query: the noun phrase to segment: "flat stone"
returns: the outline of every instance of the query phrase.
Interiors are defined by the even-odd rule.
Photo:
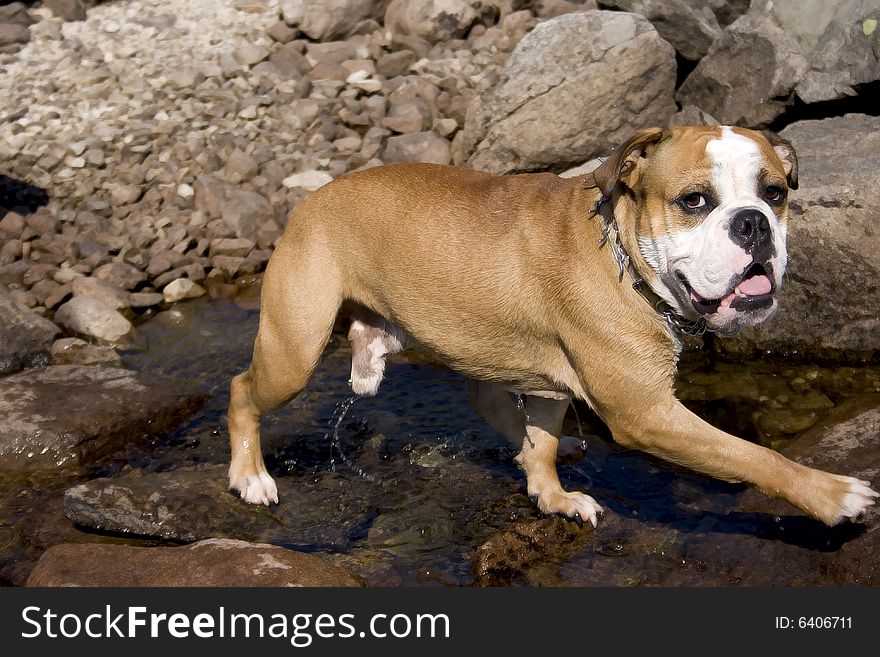
[[[430,131],[393,136],[388,138],[380,160],[387,164],[401,162],[421,162],[439,164],[449,164],[451,160],[451,151],[449,141]]]
[[[109,346],[92,344],[78,338],[62,338],[54,342],[51,349],[51,365],[94,365],[116,367],[123,367],[123,362],[121,357],[115,349]]]
[[[192,541],[218,537],[327,549],[345,548],[354,538],[365,534],[374,504],[383,496],[381,487],[335,477],[331,472],[317,476],[276,478],[281,504],[267,506],[246,504],[236,494],[228,491],[227,465],[202,465],[159,473],[136,473],[119,477],[95,479],[68,489],[64,501],[66,515],[74,522],[103,531],[118,532],[173,540]]]
[[[352,587],[364,586],[359,577],[321,557],[275,546],[230,539],[212,538],[181,547],[140,547],[121,545],[81,544],[61,544],[50,547],[42,556],[26,582],[29,587],[86,586],[129,587]]]
[[[4,430],[0,436],[0,468],[30,470],[75,467],[97,463],[130,442],[162,434],[193,414],[204,404],[205,395],[187,390],[183,384],[118,368],[75,365],[58,365],[16,374],[0,380],[0,414],[4,419]]]

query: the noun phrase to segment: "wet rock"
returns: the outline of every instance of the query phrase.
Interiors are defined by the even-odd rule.
[[[843,359],[869,355],[880,350],[880,288],[876,285],[880,272],[880,237],[874,225],[880,209],[874,190],[880,183],[880,158],[875,136],[880,128],[880,118],[861,115],[848,115],[840,118],[794,123],[783,131],[783,136],[792,141],[798,153],[800,168],[800,189],[791,193],[788,241],[789,264],[776,315],[759,327],[742,331],[737,338],[717,341],[724,353],[746,355],[770,352]]]
[[[562,168],[607,153],[638,129],[648,125],[663,125],[674,113],[675,58],[673,49],[643,17],[617,12],[588,11],[583,13],[567,14],[540,24],[520,42],[509,58],[497,86],[483,98],[471,106],[463,131],[464,146],[469,166],[496,173],[551,167]],[[594,35],[590,40],[582,39],[583,34]],[[559,68],[559,61],[567,62],[565,67]]]
[[[138,333],[132,324],[122,315],[113,308],[97,298],[89,296],[75,296],[56,310],[55,320],[71,332],[109,344],[132,345],[138,341]]]
[[[212,538],[181,547],[139,547],[116,545],[62,544],[48,548],[26,582],[29,587],[86,586],[182,587],[207,586],[258,586],[355,587],[364,585],[358,577],[321,557],[266,544],[258,544],[235,540]]]
[[[184,541],[193,541],[218,537],[310,547],[340,549],[365,532],[365,527],[372,518],[371,508],[382,495],[381,487],[337,477],[329,472],[316,477],[276,477],[281,504],[266,507],[247,504],[228,490],[227,465],[207,465],[152,474],[139,473],[107,479],[96,479],[70,488],[65,495],[66,514],[72,521],[104,531],[118,532]]]
[[[700,60],[706,53],[716,38],[721,34],[722,30],[711,7],[701,0],[675,0],[671,2],[658,0],[602,0],[603,7],[612,7],[617,9],[642,15],[649,20],[663,38],[668,41],[683,58],[694,61]]]
[[[186,278],[177,278],[166,285],[162,292],[165,303],[172,303],[187,299],[197,298],[206,294],[206,290],[195,282]]]
[[[51,349],[51,365],[93,365],[115,367],[123,367],[122,359],[115,349],[109,346],[91,344],[77,338],[62,338],[53,343]]]
[[[178,382],[136,374],[124,369],[70,365],[59,365],[12,375],[0,380],[0,416],[4,417],[4,431],[0,439],[0,468],[30,470],[85,466],[99,462],[128,443],[164,433],[197,411],[204,402],[204,395],[187,390]]]
[[[484,2],[480,0],[426,0],[418,2],[403,0],[392,0],[388,6],[383,20],[387,29],[395,33],[423,38],[430,42],[441,42],[464,37],[472,26],[482,20],[491,21],[495,16],[497,11],[491,2]]]
[[[53,11],[51,12],[65,21],[82,21],[86,19],[86,12],[81,0],[44,0],[43,4]]]
[[[38,367],[46,365],[53,340],[60,333],[60,329],[52,322],[14,303],[10,297],[0,291],[0,375],[12,373],[28,367]]]
[[[386,142],[386,146],[381,158],[383,162],[387,164],[401,162],[421,162],[439,164],[449,164],[451,160],[451,151],[449,141],[430,131],[428,132],[419,132],[389,137]]]
[[[381,19],[389,0],[329,0],[318,4],[304,0],[282,0],[280,7],[284,22],[291,27],[296,27],[311,39],[319,41],[324,41],[344,38],[356,33],[364,22],[370,19]]]
[[[853,86],[880,78],[880,65],[872,40],[871,20],[876,20],[876,3],[854,3],[843,0],[826,1],[762,0],[752,4],[747,14],[732,24],[724,31],[680,88],[677,97],[678,103],[696,105],[724,123],[754,126],[766,125],[783,111],[795,92],[806,103],[844,97],[853,93]],[[760,69],[766,73],[756,78],[751,72]]]
[[[485,586],[509,585],[523,570],[548,559],[559,560],[575,552],[592,530],[589,525],[582,527],[558,516],[550,516],[517,522],[505,529],[494,534],[478,548],[474,564],[474,572],[477,584]],[[526,515],[533,515],[526,505],[532,504],[529,499],[519,496]]]

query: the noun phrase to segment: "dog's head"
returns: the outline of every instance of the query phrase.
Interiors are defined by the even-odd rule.
[[[595,184],[611,200],[624,241],[642,257],[633,259],[639,272],[657,294],[681,316],[693,320],[703,318],[712,329],[733,329],[762,322],[774,311],[787,261],[786,234],[789,189],[797,189],[797,159],[792,145],[774,135],[733,127],[679,127],[639,131],[623,144],[593,174]]]

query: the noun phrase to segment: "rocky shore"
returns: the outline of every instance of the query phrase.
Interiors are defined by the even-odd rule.
[[[0,5],[0,394],[0,497],[6,482],[50,476],[58,509],[62,487],[68,520],[104,530],[186,542],[214,537],[271,542],[279,537],[234,507],[186,533],[191,521],[159,522],[174,501],[151,498],[147,491],[179,476],[152,472],[118,483],[115,459],[127,443],[146,444],[182,425],[204,406],[206,394],[195,385],[126,370],[125,355],[149,349],[148,327],[160,317],[176,322],[177,304],[201,297],[230,298],[258,281],[291,211],[309,192],[351,171],[394,162],[419,161],[461,165],[498,173],[549,170],[560,174],[606,155],[634,130],[651,125],[726,123],[776,130],[795,144],[800,160],[800,189],[792,195],[789,273],[774,320],[731,339],[691,344],[706,357],[807,359],[855,366],[876,362],[880,351],[880,236],[875,227],[880,211],[880,125],[876,105],[880,3],[809,0],[726,0],[666,2],[651,0],[330,0],[317,4],[298,0],[132,0],[128,2],[43,1]],[[492,535],[475,534],[475,581],[489,583],[532,578],[529,554],[547,554],[542,546],[571,540],[571,528],[531,516]],[[355,485],[349,505],[331,531],[284,512],[275,519],[282,533],[298,526],[300,544],[343,550],[358,544],[377,504],[373,488]],[[755,413],[758,436],[793,438],[844,399],[824,392],[800,409],[784,401]],[[0,523],[0,546],[27,543],[31,561],[48,546],[74,536],[69,529],[37,530],[38,541]],[[187,476],[207,478],[206,489],[223,501],[222,473],[211,459]],[[94,499],[130,500],[129,517],[107,519]],[[22,584],[32,563],[11,566],[4,580]],[[713,400],[685,384],[695,404]],[[522,557],[512,565],[499,556],[513,551]],[[317,482],[309,495],[327,494]]]

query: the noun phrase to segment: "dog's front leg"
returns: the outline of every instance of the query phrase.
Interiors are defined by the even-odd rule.
[[[561,486],[556,469],[557,453],[563,420],[569,404],[569,399],[554,399],[529,395],[527,399],[525,416],[526,432],[521,451],[516,459],[526,473],[528,494],[536,498],[539,509],[546,513],[557,513],[572,518],[578,517],[596,526],[598,514],[602,512],[602,507],[591,497],[581,492],[566,492]]]
[[[870,483],[848,476],[834,474],[808,467],[790,460],[776,452],[726,433],[705,422],[682,405],[671,393],[660,401],[635,408],[623,401],[633,399],[650,400],[651,396],[629,392],[625,398],[616,401],[610,406],[596,400],[599,411],[612,430],[615,440],[626,446],[640,449],[665,459],[726,481],[751,483],[771,497],[783,499],[829,525],[857,517],[873,504],[878,494],[870,488]]]

